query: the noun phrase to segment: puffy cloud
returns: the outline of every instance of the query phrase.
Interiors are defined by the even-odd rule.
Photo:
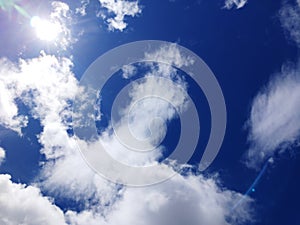
[[[123,78],[128,79],[133,76],[135,75],[136,71],[136,67],[132,65],[126,65],[122,67],[122,74]]]
[[[118,30],[122,31],[127,27],[127,23],[125,21],[125,17],[128,16],[134,17],[140,13],[141,13],[141,8],[138,1],[115,0],[114,0],[99,0],[100,3],[102,7],[106,8],[108,11],[108,13],[113,13],[114,17],[103,15],[108,23],[109,29],[112,30]]]
[[[251,206],[252,201],[249,197],[243,198],[243,202],[238,209],[233,209],[234,205],[244,196],[236,192],[227,190],[221,187],[216,178],[205,178],[200,175],[196,176],[191,174],[185,177],[178,175],[167,181],[158,185],[141,188],[127,188],[116,191],[113,195],[109,195],[111,188],[106,189],[102,187],[102,192],[97,193],[102,196],[104,201],[94,205],[90,202],[86,205],[84,210],[80,212],[68,211],[64,215],[62,211],[52,203],[50,199],[42,196],[38,188],[31,186],[27,186],[10,182],[10,175],[0,175],[0,188],[1,186],[0,199],[1,217],[0,221],[4,224],[57,224],[61,225],[66,223],[76,225],[84,224],[107,225],[111,224],[122,225],[133,223],[140,221],[145,225],[158,224],[182,224],[187,223],[193,225],[204,224],[208,225],[215,224],[234,225],[252,221]],[[70,185],[66,192],[73,193],[77,187]],[[80,177],[83,184],[86,178]],[[90,189],[86,189],[86,194],[89,195]],[[98,187],[101,191],[102,180]],[[83,163],[75,166],[84,166]],[[71,176],[74,171],[69,171]]]
[[[226,0],[225,3],[224,8],[229,9],[234,8],[232,7],[237,7],[235,8],[239,9],[245,6],[247,2],[247,0]]]
[[[70,102],[75,96],[78,90],[77,81],[71,70],[72,63],[69,59],[47,55],[43,53],[37,58],[21,60],[17,63],[13,63],[3,59],[2,58],[0,74],[1,84],[6,88],[1,92],[1,96],[13,96],[5,100],[15,107],[15,111],[10,111],[1,106],[1,124],[7,127],[21,130],[21,125],[18,124],[18,105],[15,101],[21,101],[30,109],[30,113],[34,118],[39,119],[43,130],[39,135],[39,141],[43,147],[41,151],[45,156],[47,161],[42,164],[43,168],[41,178],[43,182],[37,184],[41,187],[53,193],[63,193],[65,198],[72,196],[76,200],[86,200],[90,199],[95,195],[99,197],[94,200],[106,204],[114,199],[115,194],[118,190],[114,188],[109,188],[110,184],[106,182],[96,175],[87,165],[81,156],[79,151],[76,147],[76,141],[66,132],[70,124],[69,120],[71,115]],[[3,224],[64,224],[63,220],[56,222],[51,222],[51,218],[55,219],[55,215],[52,216],[48,214],[48,209],[42,206],[37,209],[45,210],[44,216],[49,217],[49,222],[43,220],[44,217],[35,215],[38,222],[25,221],[9,222],[10,218],[3,216]],[[16,207],[16,213],[21,216],[27,214],[27,212],[18,211],[18,206],[11,206],[11,210]],[[34,200],[39,205],[40,200],[33,198],[30,204],[35,207]],[[25,188],[25,185],[23,189],[29,190],[29,196],[33,197],[31,193],[32,187]],[[6,118],[12,118],[9,124],[2,122]],[[8,193],[3,193],[3,197],[10,199]],[[14,188],[16,184],[10,184],[9,189]],[[37,193],[39,189],[34,189]],[[69,196],[65,193],[71,193]]]
[[[282,26],[289,35],[292,40],[300,47],[300,7],[299,0],[297,5],[285,4],[281,9],[279,13],[280,15],[280,19]]]
[[[0,147],[0,166],[1,164],[5,158],[5,156],[6,154],[4,149]]]
[[[124,191],[122,198],[113,205],[110,212],[103,218],[99,213],[88,210],[77,213],[69,211],[66,215],[71,224],[101,224],[105,225],[112,224],[118,225],[133,224],[139,223],[145,225],[150,225],[154,224],[158,225],[171,224],[177,225],[185,224],[196,225],[203,224],[207,225],[222,224],[227,225],[240,224],[247,222],[252,221],[250,210],[251,200],[247,197],[237,211],[232,210],[234,205],[242,196],[235,192],[222,189],[220,187],[213,178],[208,179],[201,176],[190,175],[186,177],[178,175],[167,181],[158,185],[141,188],[129,188]]]
[[[250,148],[247,154],[247,161],[249,166],[254,167],[258,166],[265,160],[279,150],[284,150],[289,148],[299,140],[300,134],[300,115],[299,111],[300,105],[300,81],[299,66],[295,67],[289,66],[283,66],[281,73],[274,77],[265,88],[262,89],[255,98],[252,104],[250,117],[248,122],[249,134]]]
[[[123,31],[128,25],[125,21],[126,17],[131,16],[129,17],[134,17],[140,14],[143,8],[139,5],[139,1],[135,0],[134,1],[122,0],[99,0],[100,6],[108,11],[106,12],[105,12],[101,10],[98,14],[97,16],[100,17],[106,21],[108,25],[108,29],[112,31],[115,30]],[[86,16],[86,9],[90,2],[89,0],[81,0],[81,6],[77,8],[76,9],[75,11],[82,16]]]
[[[71,115],[70,102],[75,96],[78,90],[77,81],[71,70],[72,62],[68,59],[42,54],[37,58],[21,60],[16,64],[2,59],[0,76],[1,84],[6,88],[1,92],[1,96],[13,96],[4,100],[9,102],[1,108],[0,118],[1,124],[9,128],[19,131],[21,130],[21,126],[19,122],[18,106],[15,101],[18,100],[23,102],[30,110],[31,116],[40,120],[43,130],[39,136],[39,141],[43,146],[41,151],[49,162],[53,164],[52,160],[71,155],[76,150],[74,142],[69,137],[67,130],[70,124],[69,120]],[[14,106],[14,111],[9,111],[5,106]],[[12,118],[8,121],[6,118]],[[69,184],[66,179],[66,185]],[[57,175],[54,172],[53,176]]]
[[[13,183],[10,176],[1,174],[0,177],[0,224],[11,225],[19,224],[30,225],[38,225],[42,224],[49,225],[61,225],[66,224],[64,219],[64,215],[62,211],[57,207],[53,204],[51,199],[43,197],[38,188],[32,186],[28,186],[20,184]]]
[[[77,81],[72,72],[71,73],[72,62],[66,58],[58,58],[42,53],[40,57],[26,60],[20,60],[18,64],[14,64],[3,58],[0,62],[1,65],[0,76],[1,83],[0,88],[2,88],[1,97],[0,121],[2,125],[19,131],[23,124],[27,124],[22,119],[20,123],[20,118],[25,118],[19,114],[16,100],[21,100],[31,109],[31,113],[34,118],[40,119],[43,124],[51,122],[60,122],[69,117],[70,112],[68,109],[70,100],[74,97],[77,92]]]
[[[68,137],[66,131],[60,130],[54,138],[52,143],[56,145],[60,154],[56,154],[46,147],[44,147],[44,151],[48,150],[52,153],[47,152],[46,155],[51,158],[44,164],[40,175],[38,185],[43,189],[54,195],[75,200],[79,203],[83,203],[88,206],[96,203],[101,206],[103,211],[106,210],[104,206],[108,206],[114,202],[119,191],[118,186],[105,180],[97,174],[91,169],[83,158],[77,146],[75,139],[71,137]],[[44,138],[50,141],[50,136],[45,135]],[[61,138],[61,134],[66,138]],[[59,131],[55,129],[52,131]]]

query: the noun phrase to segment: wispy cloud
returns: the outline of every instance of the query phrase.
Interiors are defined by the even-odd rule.
[[[252,104],[250,116],[247,125],[249,132],[248,140],[250,144],[250,148],[247,153],[246,157],[247,165],[250,167],[257,168],[266,160],[278,152],[283,152],[298,145],[299,145],[300,133],[300,115],[299,111],[300,107],[300,68],[299,62],[295,66],[291,63],[287,63],[282,66],[281,72],[272,77],[270,81],[257,95],[254,99]],[[284,4],[280,12],[280,19],[283,27],[293,41],[300,47],[300,28],[299,24],[300,15],[299,0],[297,5]]]
[[[81,15],[81,16],[85,16],[86,14],[86,9],[90,2],[89,0],[81,0],[81,6],[75,9],[75,12]]]
[[[51,4],[53,9],[50,15],[50,20],[55,23],[59,24],[60,28],[60,32],[56,42],[55,43],[57,47],[62,48],[62,50],[66,50],[69,46],[75,42],[76,40],[72,35],[71,29],[72,21],[71,11],[70,10],[69,5],[63,2],[57,1],[53,1]]]
[[[4,149],[0,147],[0,165],[1,165],[5,158],[6,153]]]
[[[246,4],[248,0],[226,0],[225,3],[224,8],[229,9],[234,8],[232,7],[236,7],[236,9],[238,9],[243,8]]]
[[[300,46],[300,5],[298,0],[298,4],[293,5],[289,4],[284,4],[279,13],[282,26],[290,38],[296,43],[299,48]]]
[[[252,167],[256,167],[269,157],[273,156],[274,153],[279,150],[285,150],[294,144],[296,144],[300,136],[300,116],[299,112],[300,106],[300,81],[299,66],[287,66],[283,66],[281,73],[277,74],[269,83],[255,98],[252,104],[250,117],[248,122],[249,130],[249,139],[251,147],[247,153],[248,165]]]
[[[2,126],[9,128],[21,134],[21,128],[27,125],[27,117],[23,115],[19,115],[18,110],[18,108],[15,100],[19,97],[17,92],[13,80],[11,83],[7,80],[11,78],[10,74],[15,73],[13,64],[6,59],[2,59],[0,62],[1,65],[0,70],[0,89],[1,93],[0,104],[0,122]]]

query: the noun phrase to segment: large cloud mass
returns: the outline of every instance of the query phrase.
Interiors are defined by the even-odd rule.
[[[159,225],[171,224],[178,225],[186,224],[193,225],[209,225],[220,224],[225,225],[242,224],[253,220],[250,213],[250,205],[251,201],[248,197],[238,209],[233,210],[233,206],[242,196],[235,192],[227,190],[222,190],[218,185],[214,179],[207,179],[201,176],[194,176],[192,175],[185,177],[179,175],[157,186],[146,187],[139,189],[134,188],[125,190],[122,198],[113,205],[109,214],[105,215],[105,219],[98,213],[88,210],[77,213],[71,211],[67,212],[67,218],[72,224],[81,225],[79,224],[104,225],[112,224],[119,225],[133,224],[150,225],[154,224]]]

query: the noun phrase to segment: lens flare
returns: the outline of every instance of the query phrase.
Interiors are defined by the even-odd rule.
[[[0,0],[0,9],[6,11],[10,12],[14,9],[20,14],[25,17],[28,18],[30,18],[30,16],[28,12],[20,5],[16,4],[17,1],[15,0]]]

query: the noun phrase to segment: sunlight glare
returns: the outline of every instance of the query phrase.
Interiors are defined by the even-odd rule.
[[[40,40],[47,41],[54,41],[58,36],[61,32],[61,28],[60,24],[56,23],[46,20],[39,18],[41,17],[35,16],[31,18],[31,25],[35,30],[37,36]]]

